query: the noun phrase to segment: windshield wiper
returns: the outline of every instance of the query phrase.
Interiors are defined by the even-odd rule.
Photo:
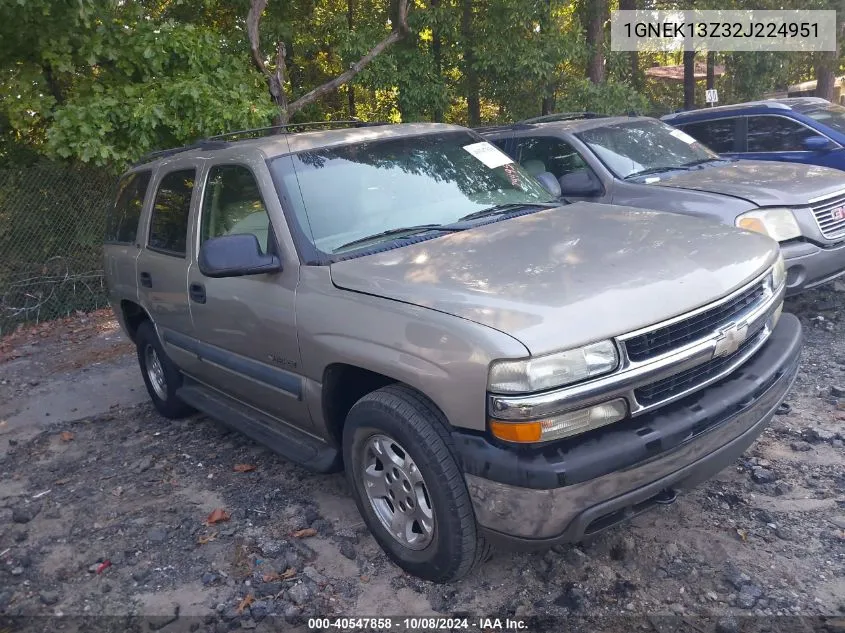
[[[506,203],[495,205],[485,209],[471,213],[458,219],[459,222],[472,220],[485,217],[506,213],[517,210],[529,208],[553,208],[561,205],[560,203],[550,202],[545,203]]]
[[[729,159],[718,157],[711,157],[709,158],[705,158],[683,163],[682,167],[692,167],[701,165],[712,162],[723,162]]]
[[[653,167],[630,174],[624,177],[625,180],[637,177],[674,170],[687,170],[690,168],[686,165],[670,165]]]
[[[450,226],[439,224],[422,224],[413,226],[401,227],[391,229],[354,240],[335,248],[332,252],[336,252],[343,249],[376,240],[380,238],[397,236],[404,237],[410,237],[417,234],[429,231],[434,231],[455,232],[464,230],[469,227]]]

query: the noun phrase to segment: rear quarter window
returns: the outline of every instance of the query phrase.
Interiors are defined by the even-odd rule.
[[[186,256],[186,250],[188,227],[196,170],[192,168],[170,172],[161,179],[153,205],[148,242],[148,247],[171,255]]]
[[[144,171],[130,174],[121,179],[118,186],[118,193],[115,204],[108,213],[106,223],[105,242],[110,243],[132,243],[136,241],[139,222],[143,207],[144,201],[152,172]]]

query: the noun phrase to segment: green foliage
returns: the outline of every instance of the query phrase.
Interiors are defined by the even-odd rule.
[[[69,92],[66,103],[56,107],[47,137],[47,149],[61,157],[77,157],[83,161],[101,164],[126,162],[155,147],[184,143],[196,138],[233,129],[267,124],[273,111],[262,77],[249,68],[247,56],[227,54],[225,41],[210,29],[168,21],[157,24],[139,20],[131,24],[115,20],[100,24],[82,51],[92,71]]]
[[[477,68],[482,77],[483,97],[500,104],[502,117],[519,119],[538,114],[544,96],[557,94],[566,78],[575,74],[580,75],[588,53],[585,41],[580,35],[581,27],[575,16],[571,5],[540,0],[491,0],[479,24],[480,39],[485,43],[478,51]]]
[[[156,22],[141,12],[116,4],[68,3],[87,10],[72,12],[61,4],[22,3],[19,18],[34,29],[47,29],[43,38],[36,34],[32,42],[15,51],[4,46],[0,57],[12,71],[5,75],[0,100],[0,116],[8,122],[7,134],[50,155],[103,165],[122,165],[152,148],[189,142],[195,138],[236,128],[263,125],[270,121],[274,111],[262,77],[250,67],[244,42],[231,42],[209,27],[165,19]]]
[[[560,111],[588,111],[612,115],[625,114],[633,112],[642,113],[646,111],[649,106],[645,97],[626,84],[611,81],[601,84],[595,84],[586,79],[578,79],[567,83],[558,101]]]
[[[48,155],[118,168],[151,149],[187,143],[201,137],[233,129],[268,125],[276,113],[263,75],[253,68],[244,26],[250,0],[7,0],[0,9],[0,162],[31,160],[33,155]],[[352,83],[296,113],[294,121],[357,117],[392,121],[441,120],[466,124],[468,117],[468,72],[477,75],[477,95],[483,122],[509,121],[539,114],[542,108],[618,113],[632,110],[660,114],[681,106],[682,84],[646,79],[645,71],[651,65],[680,64],[680,55],[606,52],[606,83],[597,86],[583,79],[591,48],[585,36],[586,0],[411,0],[410,35],[372,62]],[[290,102],[339,74],[391,31],[390,17],[397,0],[270,0],[261,22],[261,48],[273,69],[277,43],[286,44],[286,90]],[[717,56],[728,72],[717,84],[723,102],[756,98],[770,90],[813,77],[818,55],[807,53],[731,53]],[[719,8],[749,8],[750,0],[702,0],[702,7],[719,4]],[[810,0],[812,8],[839,8],[843,0]],[[470,32],[462,30],[462,17],[469,6],[471,18]],[[762,0],[756,8],[779,8],[776,0]],[[665,9],[679,5],[660,0]]]

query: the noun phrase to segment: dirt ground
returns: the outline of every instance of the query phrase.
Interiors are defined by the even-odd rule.
[[[444,587],[410,578],[387,560],[363,525],[341,475],[314,475],[285,461],[250,440],[201,415],[176,423],[161,419],[147,401],[131,345],[123,339],[109,312],[81,315],[14,334],[0,342],[0,632],[28,626],[48,630],[90,630],[109,622],[110,630],[307,631],[312,616],[457,615],[470,618],[470,630],[485,630],[477,616],[524,619],[528,630],[667,631],[682,622],[692,631],[745,631],[750,620],[787,623],[785,630],[804,630],[810,621],[841,631],[845,602],[845,345],[845,285],[835,283],[787,303],[804,323],[807,343],[799,376],[786,406],[758,442],[735,465],[674,504],[646,514],[587,543],[533,554],[498,553],[467,580]],[[61,614],[71,619],[42,618]]]

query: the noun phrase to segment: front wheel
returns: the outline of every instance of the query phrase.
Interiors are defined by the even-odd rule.
[[[135,337],[138,361],[147,390],[156,409],[164,417],[170,419],[177,419],[182,418],[194,412],[192,408],[176,396],[176,390],[182,386],[182,374],[166,354],[155,331],[153,324],[149,321],[144,321],[139,326]]]
[[[358,509],[376,540],[395,563],[409,573],[434,582],[450,582],[465,576],[490,553],[477,528],[471,503],[461,470],[453,455],[451,439],[444,416],[428,399],[410,388],[400,385],[390,385],[366,395],[353,406],[348,415],[343,434],[343,448],[346,471]]]

